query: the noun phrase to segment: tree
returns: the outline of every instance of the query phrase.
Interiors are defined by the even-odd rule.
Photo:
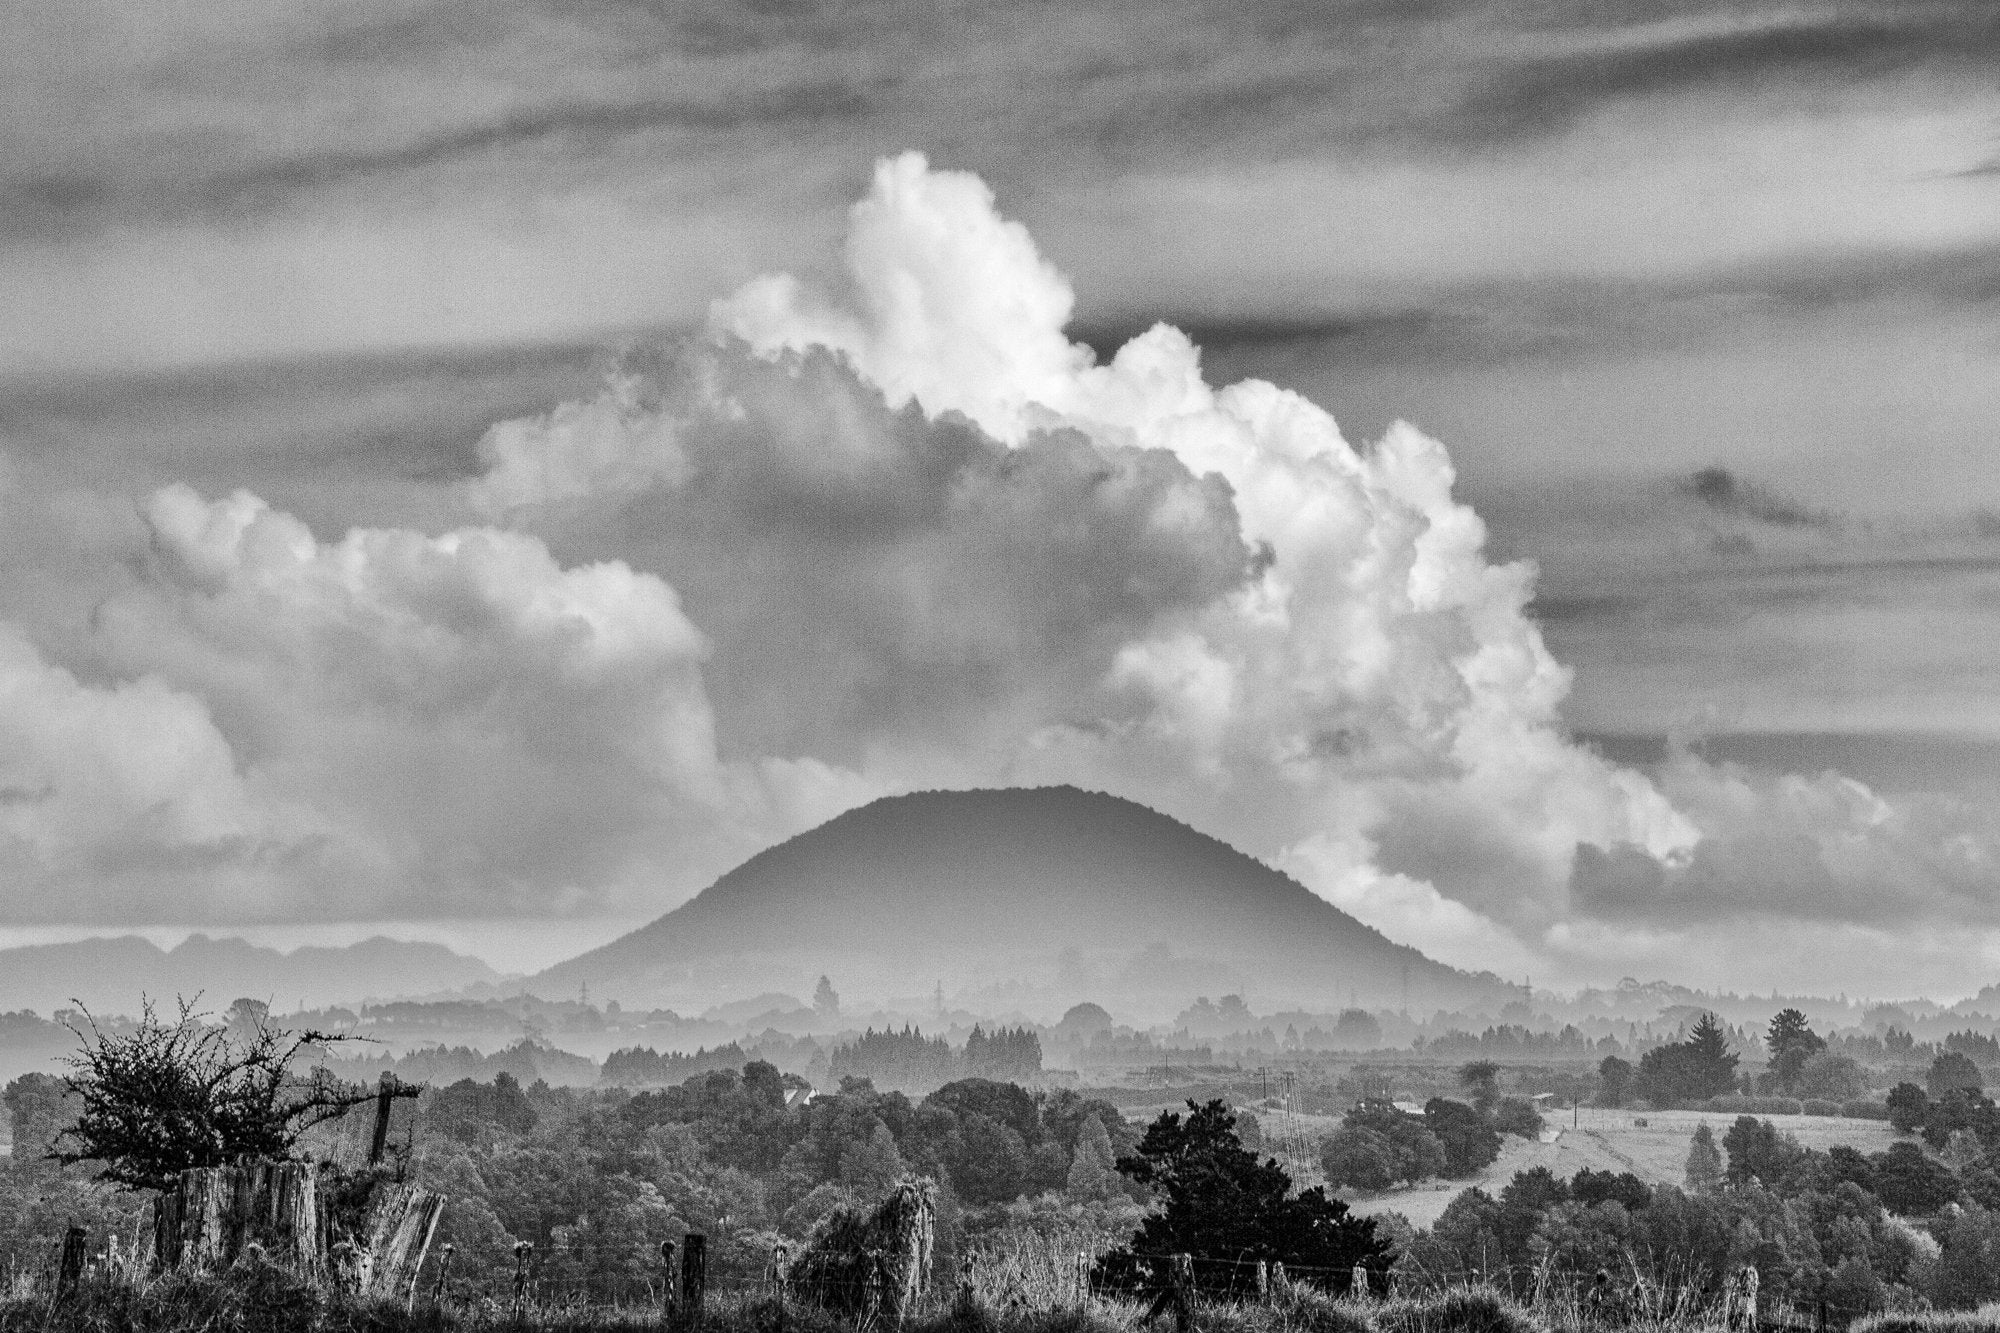
[[[1914,1133],[1921,1129],[1925,1122],[1930,1099],[1924,1088],[1906,1081],[1896,1085],[1887,1096],[1886,1103],[1891,1126],[1901,1133]]]
[[[839,1176],[842,1183],[863,1197],[870,1198],[884,1194],[903,1177],[907,1170],[891,1132],[880,1119],[875,1118],[867,1137],[852,1140],[840,1151]]]
[[[1803,1012],[1788,1007],[1772,1017],[1767,1030],[1766,1045],[1770,1058],[1771,1071],[1778,1086],[1787,1093],[1796,1091],[1803,1070],[1809,1059],[1825,1050],[1826,1042],[1812,1031]]]
[[[504,1137],[531,1133],[540,1118],[511,1073],[499,1071],[491,1084],[465,1079],[436,1090],[425,1102],[422,1113],[426,1125],[463,1144],[490,1147]]]
[[[813,999],[814,1010],[823,1017],[834,1017],[839,1014],[840,1002],[839,997],[827,976],[822,975],[818,980]]]
[[[1696,1128],[1692,1136],[1685,1168],[1685,1184],[1690,1191],[1704,1192],[1718,1187],[1723,1179],[1723,1161],[1708,1123],[1700,1123]]]
[[[1805,1015],[1797,1008],[1787,1007],[1773,1016],[1767,1028],[1766,1047],[1773,1060],[1795,1045],[1804,1044],[1815,1050],[1824,1049],[1825,1041],[1812,1032]]]
[[[1423,1118],[1406,1114],[1387,1103],[1366,1102],[1357,1105],[1322,1145],[1321,1156],[1328,1183],[1336,1188],[1347,1186],[1367,1190],[1385,1189],[1397,1181],[1413,1182],[1446,1172],[1446,1152]]]
[[[1734,1186],[1756,1181],[1771,1187],[1779,1186],[1806,1158],[1806,1153],[1790,1135],[1781,1135],[1770,1121],[1739,1115],[1724,1136],[1722,1145],[1727,1155],[1726,1179]]]
[[[1617,1202],[1629,1212],[1635,1212],[1647,1206],[1652,1198],[1652,1188],[1632,1172],[1617,1172],[1584,1168],[1577,1171],[1570,1181],[1570,1194],[1573,1200],[1587,1207],[1606,1202]]]
[[[18,1164],[36,1163],[51,1157],[54,1146],[75,1118],[80,1104],[61,1078],[44,1073],[30,1071],[11,1081],[0,1095],[9,1115],[12,1129],[12,1160]]]
[[[1353,1268],[1360,1265],[1378,1282],[1395,1258],[1388,1243],[1377,1237],[1373,1220],[1351,1216],[1345,1204],[1318,1187],[1294,1194],[1289,1176],[1270,1158],[1262,1162],[1240,1146],[1229,1110],[1221,1100],[1188,1104],[1189,1114],[1164,1113],[1150,1125],[1134,1153],[1117,1161],[1118,1170],[1152,1192],[1155,1204],[1126,1247],[1108,1253],[1098,1262],[1098,1279],[1117,1290],[1157,1284],[1145,1257],[1186,1253],[1196,1258],[1195,1282],[1212,1291],[1228,1290],[1240,1261],[1280,1261],[1307,1281],[1346,1291]],[[1232,1262],[1202,1264],[1203,1259]]]
[[[1931,1283],[1931,1296],[1938,1305],[1947,1309],[1973,1309],[2000,1296],[2000,1218],[1976,1204],[1945,1220],[1940,1229],[1941,1251]]]
[[[1525,1099],[1508,1097],[1501,1099],[1492,1112],[1491,1122],[1495,1130],[1503,1134],[1511,1134],[1531,1140],[1539,1138],[1544,1126],[1543,1118],[1531,1102]]]
[[[1472,1105],[1483,1115],[1490,1115],[1500,1098],[1498,1082],[1501,1067],[1492,1060],[1476,1060],[1462,1065],[1457,1072],[1458,1084],[1472,1093]]]
[[[1704,1011],[1685,1040],[1665,1044],[1644,1053],[1633,1087],[1634,1094],[1660,1106],[1704,1099],[1734,1090],[1738,1056],[1728,1050],[1727,1040],[1715,1015]]]
[[[264,1024],[239,1043],[220,1027],[207,1026],[184,1000],[175,1021],[163,1022],[146,1001],[138,1029],[123,1035],[106,1033],[92,1025],[65,1081],[81,1104],[75,1121],[58,1143],[54,1156],[63,1163],[99,1163],[99,1177],[132,1188],[165,1189],[187,1168],[223,1165],[243,1157],[288,1159],[305,1129],[376,1097],[376,1092],[344,1086],[319,1066],[302,1076],[292,1068],[303,1056],[342,1038],[315,1031],[290,1031]]]
[[[970,1112],[959,1115],[958,1147],[948,1163],[951,1182],[961,1197],[969,1203],[1003,1203],[1018,1197],[1027,1183],[1030,1154],[1022,1136],[1015,1129],[982,1113]]]
[[[1113,1148],[1103,1121],[1096,1115],[1086,1117],[1078,1134],[1066,1180],[1066,1194],[1072,1201],[1086,1203],[1119,1198],[1123,1193]]]
[[[1842,1101],[1859,1097],[1867,1090],[1866,1076],[1855,1059],[1825,1051],[1820,1051],[1806,1058],[1795,1077],[1794,1090],[1799,1096]]]
[[[1634,1073],[1633,1066],[1624,1059],[1614,1055],[1605,1057],[1598,1067],[1600,1088],[1599,1099],[1601,1104],[1614,1107],[1622,1104],[1630,1088]]]
[[[1962,1088],[1977,1093],[1983,1090],[1983,1079],[1976,1065],[1962,1052],[1949,1050],[1937,1055],[1926,1075],[1926,1089],[1931,1099],[1943,1099],[1950,1090]]]
[[[1957,1181],[1949,1169],[1930,1158],[1913,1142],[1899,1142],[1873,1158],[1876,1192],[1885,1207],[1898,1214],[1917,1216],[1933,1214],[1957,1198],[1959,1191]]]
[[[1703,1012],[1686,1040],[1690,1072],[1697,1088],[1696,1096],[1713,1096],[1728,1093],[1735,1087],[1738,1056],[1729,1050],[1726,1037],[1717,1016],[1712,1012]]]
[[[1445,1153],[1445,1174],[1455,1177],[1474,1175],[1497,1158],[1500,1147],[1500,1135],[1486,1119],[1470,1106],[1441,1098],[1433,1098],[1425,1105],[1424,1118],[1426,1126],[1439,1142]]]
[[[1399,1155],[1394,1144],[1380,1133],[1362,1127],[1342,1126],[1324,1140],[1321,1146],[1321,1166],[1328,1185],[1337,1189],[1351,1188],[1371,1192],[1387,1191],[1402,1176],[1399,1170]]]

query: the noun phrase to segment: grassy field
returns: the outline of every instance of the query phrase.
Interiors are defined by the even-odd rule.
[[[1582,1107],[1573,1128],[1569,1111],[1550,1117],[1550,1126],[1560,1131],[1553,1142],[1530,1143],[1514,1137],[1505,1138],[1501,1156],[1477,1178],[1431,1184],[1375,1195],[1347,1197],[1357,1213],[1401,1212],[1417,1226],[1429,1226],[1459,1192],[1474,1185],[1496,1194],[1517,1171],[1543,1165],[1565,1178],[1584,1168],[1632,1173],[1651,1183],[1681,1183],[1693,1128],[1706,1121],[1719,1142],[1736,1113],[1692,1111],[1636,1112]],[[1760,1115],[1807,1147],[1822,1150],[1842,1143],[1870,1153],[1885,1149],[1898,1138],[1887,1122],[1833,1117]]]

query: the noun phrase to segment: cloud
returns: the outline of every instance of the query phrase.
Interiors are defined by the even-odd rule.
[[[1176,611],[1194,611],[1248,582],[1257,554],[1242,539],[1230,490],[1219,477],[1198,477],[1170,453],[1058,430],[1036,433],[1011,450],[960,416],[931,420],[912,404],[899,410],[824,348],[763,360],[739,343],[682,346],[657,359],[635,358],[601,396],[494,428],[481,448],[492,466],[468,491],[483,512],[534,528],[577,557],[620,553],[672,578],[716,647],[708,684],[731,753],[814,754],[853,763],[873,747],[978,749],[974,736],[1017,734],[1041,718],[1102,709],[1100,680],[1125,642]]]
[[[0,785],[45,885],[92,865],[115,887],[66,899],[78,914],[164,913],[196,873],[216,886],[189,911],[276,919],[558,913],[667,907],[749,852],[876,795],[919,787],[1070,781],[1140,799],[1301,873],[1332,901],[1458,963],[1589,967],[1582,940],[1636,956],[1734,919],[1815,925],[1989,920],[1990,832],[1948,805],[1882,795],[1853,781],[1681,761],[1644,774],[1571,741],[1562,724],[1573,681],[1531,613],[1536,569],[1495,559],[1442,444],[1401,421],[1359,446],[1307,398],[1258,379],[1213,386],[1188,335],[1162,323],[1102,356],[1068,336],[1074,290],[980,180],[910,155],[884,161],[850,221],[838,284],[761,277],[716,304],[704,335],[626,354],[596,393],[495,425],[393,523],[328,536],[246,491],[211,500],[182,485],[155,491],[128,525],[107,524],[88,616],[27,612],[12,626],[24,710],[107,719],[98,770],[65,778],[61,745],[0,704],[35,761]],[[1728,523],[1801,548],[1839,544],[1813,513],[1718,468],[1617,500],[1697,533]],[[119,765],[144,760],[148,734],[186,756],[190,777],[62,814],[65,791],[119,790]]]
[[[88,859],[118,863],[124,888],[109,902],[77,883],[63,905],[71,917],[169,920],[421,917],[583,911],[650,901],[661,887],[717,872],[802,818],[825,813],[824,793],[854,785],[828,766],[806,762],[721,765],[700,673],[708,645],[664,582],[614,561],[563,568],[530,536],[474,526],[431,537],[405,530],[356,530],[330,544],[246,492],[211,502],[178,485],[152,495],[143,509],[151,553],[129,585],[96,608],[91,646],[95,667],[124,682],[106,689],[80,686],[24,657],[16,665],[36,686],[16,693],[0,713],[16,728],[52,711],[39,697],[53,692],[86,721],[101,717],[106,760],[150,775],[151,784],[112,808],[144,811],[89,842]],[[234,901],[181,893],[181,874],[147,881],[137,870],[197,852],[234,871]],[[67,782],[24,771],[10,785],[25,792],[131,788],[115,774]]]
[[[1533,57],[1497,71],[1463,98],[1452,119],[1452,129],[1467,136],[1545,134],[1565,127],[1605,101],[1720,88],[1769,90],[1776,79],[1808,79],[1838,84],[1889,79],[1922,65],[1975,73],[2000,65],[2000,23],[1989,7],[1976,3],[1865,7],[1804,18],[1774,10],[1732,20],[1722,29],[1689,33],[1683,24],[1659,24],[1651,41],[1640,26],[1599,45],[1581,41],[1582,50]]]
[[[1177,483],[1224,482],[1231,516],[1215,509],[1144,559],[1158,567],[1190,532],[1231,532],[1175,595],[1135,599],[1097,635],[1022,631],[1058,584],[1030,572],[1020,601],[977,598],[977,624],[1031,652],[924,662],[895,634],[831,631],[837,650],[813,656],[814,701],[854,746],[848,761],[927,782],[1078,780],[1136,796],[1298,867],[1335,902],[1461,962],[1478,962],[1481,931],[1509,932],[1516,958],[1561,957],[1572,941],[1620,932],[1627,951],[1731,917],[1888,924],[1920,903],[1928,919],[1984,920],[1988,839],[1946,806],[1888,800],[1838,775],[1809,779],[1691,764],[1655,780],[1568,742],[1557,721],[1570,682],[1526,612],[1533,571],[1487,560],[1483,523],[1452,496],[1453,472],[1441,446],[1405,424],[1359,449],[1314,405],[1265,383],[1210,388],[1189,339],[1164,325],[1136,335],[1105,362],[1064,335],[1071,290],[980,184],[907,157],[882,164],[872,193],[852,212],[844,289],[824,296],[787,277],[759,280],[714,308],[718,335],[669,392],[642,372],[593,402],[496,430],[485,447],[495,465],[474,491],[489,508],[565,541],[584,524],[630,543],[648,528],[709,533],[724,524],[740,543],[759,494],[788,531],[840,531],[929,584],[952,581],[956,557],[987,567],[988,536],[913,552],[909,535],[942,520],[916,478],[958,476],[954,456],[1031,471],[1056,439],[1088,458],[1138,448],[1162,455]],[[798,613],[762,590],[769,577],[720,578],[686,542],[659,542],[648,555],[679,584],[708,590],[695,604],[742,608],[761,630],[754,656],[718,630],[715,678],[763,674],[756,716],[772,717],[807,687],[778,664],[805,658]],[[1782,530],[1828,528],[1830,519],[1714,468],[1683,482],[1695,512]],[[823,545],[810,560],[812,600],[843,609],[812,626],[865,624],[883,586],[871,579],[860,601],[828,600],[856,555]],[[856,706],[867,680],[913,682],[936,710],[914,731],[908,705]],[[1038,532],[1070,532],[1039,507],[1019,511]],[[742,491],[721,479],[748,458],[760,470]],[[952,626],[956,596],[929,604]],[[717,416],[757,425],[733,435]]]
[[[142,216],[150,221],[228,220],[271,211],[308,194],[356,182],[421,173],[485,156],[534,153],[599,153],[618,139],[659,131],[710,133],[861,118],[877,108],[889,89],[885,80],[866,85],[845,78],[825,78],[709,99],[692,97],[597,103],[579,102],[519,107],[485,123],[461,124],[393,143],[323,150],[216,167],[205,173],[146,177],[122,167],[99,177],[60,171],[0,179],[0,227],[24,237],[50,237],[87,232]]]
[[[1813,510],[1752,483],[1742,481],[1726,467],[1712,465],[1697,470],[1680,484],[1684,492],[1718,513],[1746,517],[1783,528],[1834,527],[1838,521],[1831,515]]]
[[[1072,292],[980,182],[908,155],[881,164],[872,191],[851,213],[845,291],[822,297],[789,278],[760,279],[714,308],[719,342],[662,376],[621,378],[599,399],[494,430],[475,500],[565,549],[597,539],[630,550],[681,588],[717,646],[710,676],[719,695],[756,680],[755,698],[717,708],[726,739],[757,729],[765,746],[847,744],[840,760],[915,781],[1084,781],[1138,796],[1271,856],[1312,837],[1331,837],[1375,877],[1412,865],[1467,903],[1521,926],[1551,919],[1578,840],[1633,841],[1664,856],[1694,833],[1647,782],[1565,742],[1555,719],[1569,680],[1524,612],[1533,572],[1486,561],[1481,521],[1452,497],[1453,473],[1442,446],[1405,424],[1357,450],[1320,408],[1264,382],[1212,389],[1186,336],[1162,325],[1131,339],[1106,365],[1064,335]],[[818,729],[791,702],[810,697]]]
[[[98,686],[51,662],[17,625],[0,621],[0,863],[7,877],[6,919],[66,923],[82,920],[239,919],[296,913],[319,856],[322,826],[311,809],[270,802],[239,768],[235,753],[201,697],[148,674]]]
[[[1731,921],[1757,918],[1855,924],[1882,929],[1943,922],[2000,924],[2000,832],[1990,817],[1950,798],[1913,795],[1887,800],[1864,784],[1832,770],[1810,776],[1705,762],[1681,753],[1659,772],[1663,789],[1703,830],[1703,839],[1685,856],[1663,859],[1626,847],[1580,849],[1571,886],[1579,913],[1611,923],[1715,927]]]

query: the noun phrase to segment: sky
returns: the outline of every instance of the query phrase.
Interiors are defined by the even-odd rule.
[[[2000,13],[1983,0],[1315,3],[947,5],[837,0],[367,0],[338,4],[17,5],[0,76],[0,939],[224,927],[273,938],[435,937],[518,966],[550,961],[667,910],[749,853],[875,796],[918,788],[1069,780],[1141,799],[1287,869],[1349,912],[1449,962],[1563,986],[1657,976],[1702,985],[1953,996],[1993,982],[2000,956]]]

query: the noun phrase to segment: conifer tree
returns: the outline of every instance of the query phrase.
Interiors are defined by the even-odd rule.
[[[1693,1134],[1685,1168],[1685,1185],[1692,1192],[1705,1192],[1717,1188],[1722,1180],[1724,1171],[1722,1158],[1710,1128],[1705,1122],[1697,1126]]]
[[[1067,1178],[1066,1193],[1072,1202],[1091,1202],[1115,1198],[1120,1194],[1120,1179],[1115,1166],[1115,1156],[1105,1125],[1096,1115],[1085,1117],[1081,1126]]]

